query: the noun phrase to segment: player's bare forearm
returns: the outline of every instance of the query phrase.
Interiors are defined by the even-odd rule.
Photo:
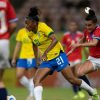
[[[21,46],[21,42],[17,42],[14,50],[13,59],[17,59],[17,57],[19,53]]]
[[[100,40],[94,39],[92,40],[94,41],[87,42],[80,44],[80,46],[85,47],[87,47],[96,46],[99,41]]]
[[[38,47],[34,44],[33,43],[33,48],[34,54],[36,59],[38,59]]]
[[[36,62],[37,67],[39,63],[38,58],[38,48],[33,42],[33,49],[36,61]]]
[[[85,41],[85,37],[82,37],[79,41],[78,43],[83,43]]]
[[[54,48],[54,47],[58,42],[58,41],[53,33],[51,36],[48,37],[53,41],[51,43],[45,51],[44,54],[47,54],[50,50]]]

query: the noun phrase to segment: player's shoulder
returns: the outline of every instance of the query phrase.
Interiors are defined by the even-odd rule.
[[[77,30],[77,34],[82,35],[83,33],[84,32],[78,31]]]
[[[41,27],[42,26],[47,26],[45,22],[39,22],[39,26]]]
[[[83,36],[83,32],[79,31],[77,31],[77,35],[82,36]]]
[[[96,31],[100,31],[100,26],[97,26],[96,29]]]
[[[22,29],[19,29],[18,33],[25,33],[26,31],[26,29],[24,28],[20,28]]]
[[[70,34],[70,32],[68,31],[64,33],[64,36],[69,36]]]
[[[66,37],[70,36],[70,32],[68,31],[66,32],[65,32],[63,36]]]

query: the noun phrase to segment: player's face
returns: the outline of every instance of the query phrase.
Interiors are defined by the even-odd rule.
[[[25,27],[26,27],[28,31],[34,31],[35,30],[37,25],[36,22],[37,21],[31,21],[33,20],[26,19],[25,22]]]
[[[78,31],[77,30],[77,24],[75,22],[71,22],[69,25],[69,31],[74,32]]]
[[[86,21],[85,24],[86,29],[90,32],[91,32],[95,29],[96,25],[95,22],[94,24],[92,20],[88,21]]]

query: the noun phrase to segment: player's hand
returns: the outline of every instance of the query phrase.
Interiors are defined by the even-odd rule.
[[[41,58],[42,61],[46,61],[47,59],[47,55],[44,53]]]
[[[72,46],[72,47],[74,50],[82,45],[78,43],[73,45]]]
[[[11,63],[14,68],[16,65],[16,59],[12,59]]]

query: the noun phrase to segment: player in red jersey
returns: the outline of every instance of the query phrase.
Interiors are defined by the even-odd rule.
[[[79,31],[78,30],[78,26],[77,22],[73,20],[74,21],[71,21],[69,22],[68,27],[69,31],[65,33],[62,39],[62,43],[65,49],[66,54],[71,50],[71,46],[70,45],[74,44],[78,42],[79,42],[79,40],[83,37],[83,33]],[[70,66],[72,67],[80,65],[80,64],[82,61],[82,48],[80,48],[82,47],[78,48],[71,53],[68,57],[69,63],[70,61]],[[85,95],[81,90],[81,88],[77,87],[79,86],[73,85],[73,90],[75,94],[75,97],[74,95],[73,99],[84,98],[85,96]],[[81,76],[83,77],[79,77],[82,79],[90,85],[90,83],[87,78],[86,76]]]
[[[7,94],[5,86],[2,80],[3,75],[4,71],[4,70],[6,67],[10,67],[10,65],[8,61],[9,55],[9,39],[11,35],[11,34],[14,30],[16,26],[16,22],[17,20],[15,12],[12,6],[8,0],[0,0],[0,100],[6,100],[7,98]]]
[[[86,20],[85,25],[86,28],[84,32],[84,36],[83,38],[79,43],[72,45],[73,49],[72,48],[71,52],[77,48],[78,47],[89,47],[89,50],[90,54],[87,60],[82,64],[81,64],[75,72],[77,76],[81,76],[86,74],[90,72],[92,72],[96,70],[100,69],[100,26],[97,25],[97,18],[94,11],[89,8],[86,8],[85,11],[87,14],[86,18],[84,19]],[[95,100],[99,100],[99,97],[96,98],[98,99],[92,99]]]

